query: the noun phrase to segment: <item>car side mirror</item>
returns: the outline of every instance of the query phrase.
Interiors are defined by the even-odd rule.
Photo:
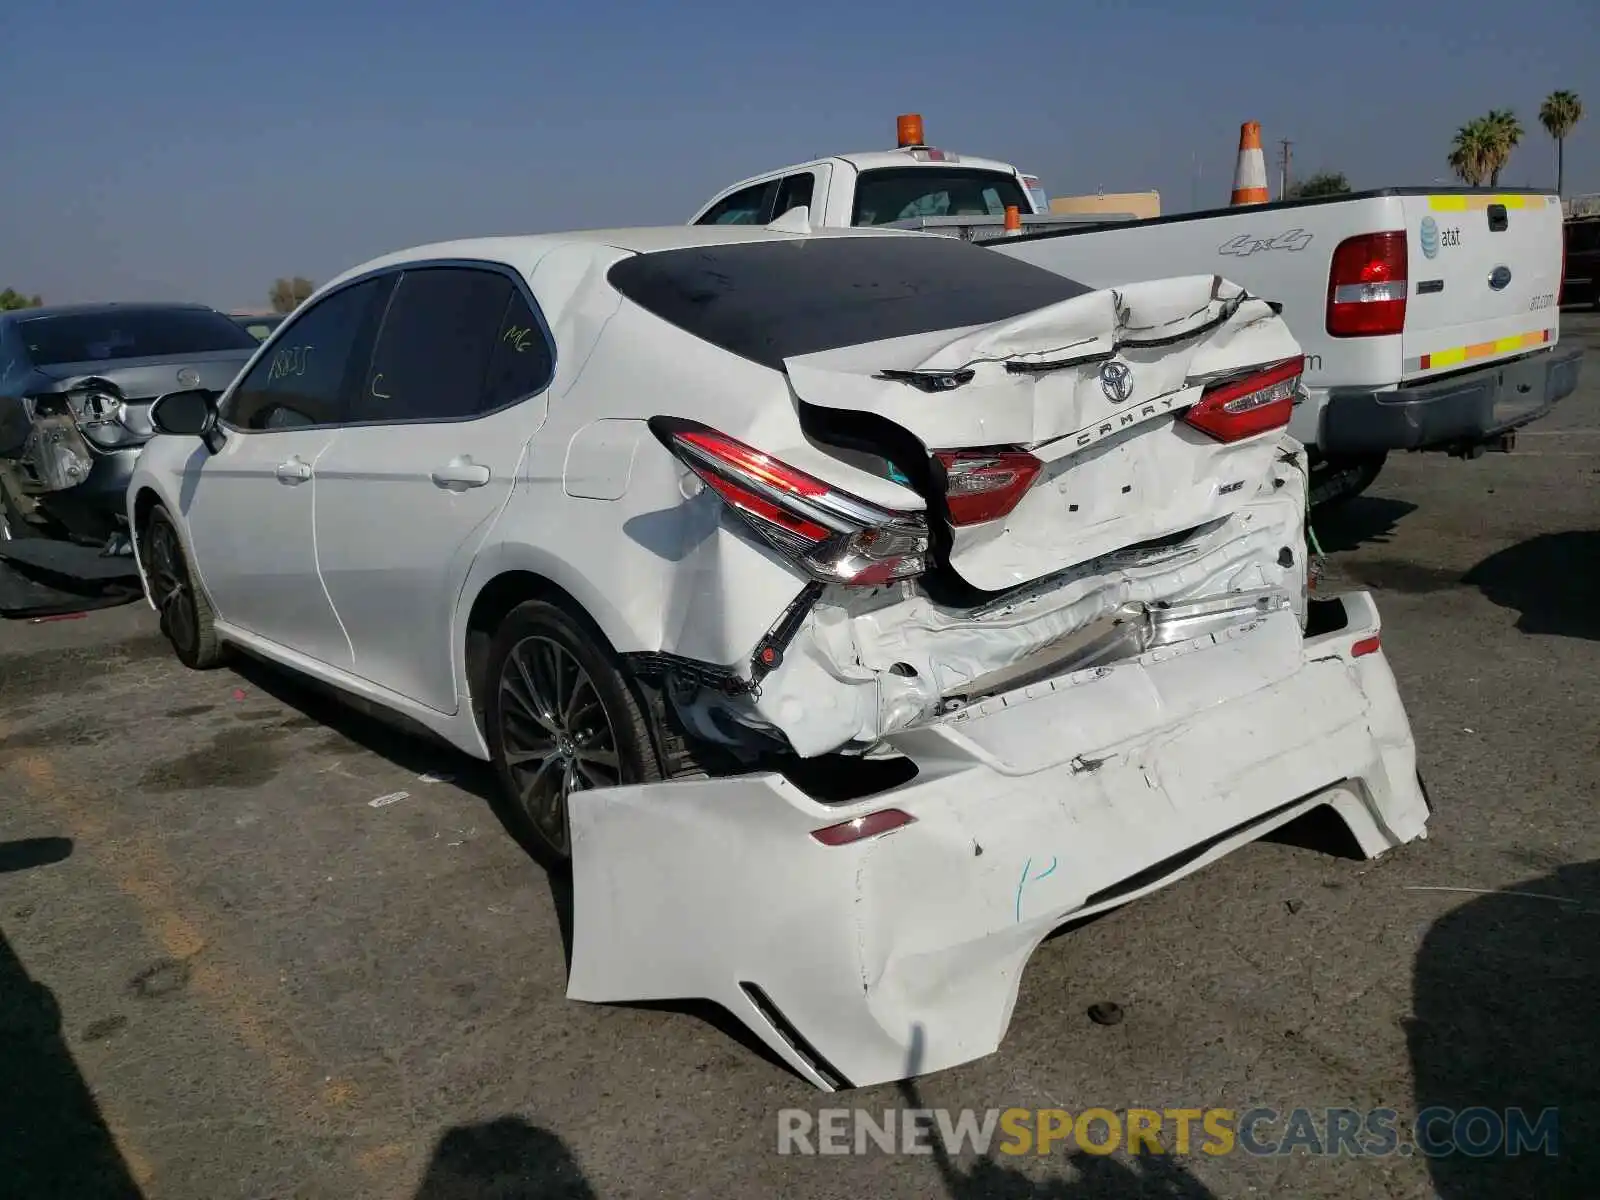
[[[149,413],[152,426],[160,434],[199,437],[213,454],[219,451],[224,441],[217,422],[216,393],[201,388],[162,394],[153,403]]]

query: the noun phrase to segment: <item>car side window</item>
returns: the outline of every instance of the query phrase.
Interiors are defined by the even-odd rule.
[[[553,374],[554,360],[551,346],[541,324],[521,292],[513,288],[500,323],[483,388],[482,411],[491,411],[543,390],[548,385]]]
[[[715,204],[708,212],[697,221],[696,225],[725,225],[729,224],[752,225],[767,223],[770,200],[776,187],[776,181],[769,181],[733,193]]]
[[[270,353],[259,359],[235,388],[221,416],[234,428],[257,431],[335,424],[345,419],[345,398],[352,365],[364,361],[377,309],[393,283],[393,277],[380,277],[363,281],[327,296],[290,321]]]
[[[405,271],[389,304],[363,384],[351,399],[350,422],[383,422],[465,419],[485,410],[484,383],[503,335],[508,303],[515,290],[512,280],[498,272],[473,268],[427,267]],[[542,341],[543,336],[531,320],[527,323]]]
[[[794,208],[802,206],[810,207],[814,189],[814,176],[810,171],[787,177],[781,181],[777,193],[777,199],[772,211],[774,218],[782,216]]]

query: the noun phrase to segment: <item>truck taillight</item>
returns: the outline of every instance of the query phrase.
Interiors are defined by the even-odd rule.
[[[1330,269],[1325,330],[1333,337],[1359,337],[1401,334],[1404,326],[1408,285],[1406,235],[1402,231],[1361,234],[1339,243],[1334,252]]]
[[[922,512],[887,509],[850,494],[709,427],[689,420],[659,416],[650,419],[649,428],[668,450],[709,487],[756,534],[815,579],[823,582],[857,586],[879,585],[922,574],[930,541]]]
[[[1200,401],[1184,412],[1183,421],[1222,442],[1233,442],[1288,425],[1303,371],[1304,357],[1299,356],[1235,379],[1220,381],[1207,386]]]
[[[1043,464],[1030,453],[1014,450],[970,451],[939,451],[935,456],[944,469],[946,502],[952,526],[964,526],[978,524],[1003,517],[1013,510],[1032,484]]]

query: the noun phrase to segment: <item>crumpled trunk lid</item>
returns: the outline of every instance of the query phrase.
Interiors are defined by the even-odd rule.
[[[1255,495],[1280,448],[1276,432],[1226,444],[1177,419],[1201,397],[1204,382],[1295,357],[1301,349],[1270,305],[1215,276],[1190,276],[1097,291],[986,326],[864,344],[786,359],[785,370],[802,406],[880,417],[912,435],[926,452],[1002,447],[1026,449],[1044,464],[1027,493],[1004,518],[951,529],[948,564],[967,583],[986,592],[1004,590],[1111,553],[1226,517]]]

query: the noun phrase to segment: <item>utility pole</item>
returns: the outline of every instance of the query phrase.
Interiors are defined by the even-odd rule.
[[[1280,181],[1279,200],[1287,199],[1287,194],[1290,183],[1291,148],[1292,142],[1288,139],[1281,139],[1279,143],[1281,149],[1280,158]]]

